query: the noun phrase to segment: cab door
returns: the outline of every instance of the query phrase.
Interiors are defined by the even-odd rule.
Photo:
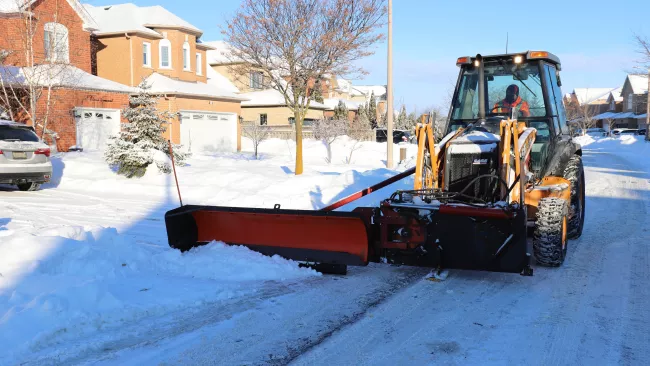
[[[547,63],[543,63],[544,73],[543,85],[547,108],[547,113],[551,119],[552,151],[549,163],[546,169],[545,175],[554,175],[559,176],[563,175],[563,168],[571,157],[578,149],[577,145],[573,143],[567,126],[566,113],[563,101],[563,96],[558,76],[559,73],[555,65]]]

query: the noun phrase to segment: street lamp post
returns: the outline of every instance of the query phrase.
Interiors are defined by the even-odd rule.
[[[388,0],[388,40],[387,81],[387,106],[386,110],[387,116],[387,168],[392,169],[393,167],[393,116],[394,118],[393,97],[392,72],[392,0]]]

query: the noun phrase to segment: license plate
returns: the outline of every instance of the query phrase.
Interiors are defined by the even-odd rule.
[[[13,152],[13,158],[16,159],[26,159],[27,157],[26,152]]]

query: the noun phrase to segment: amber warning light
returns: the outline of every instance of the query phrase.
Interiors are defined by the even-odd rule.
[[[538,51],[532,51],[534,52],[530,52],[529,58],[547,58],[549,57],[549,53],[548,52]]]
[[[457,66],[458,66],[465,64],[470,64],[471,62],[471,58],[469,57],[461,57],[457,59]]]

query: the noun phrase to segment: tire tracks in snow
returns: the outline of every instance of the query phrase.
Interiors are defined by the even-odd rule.
[[[142,319],[135,323],[102,330],[83,338],[78,336],[69,340],[58,338],[57,343],[42,346],[26,365],[59,363],[72,364],[108,364],[135,365],[156,363],[205,365],[224,364],[282,365],[286,364],[348,324],[353,323],[365,314],[368,309],[384,301],[423,277],[429,271],[421,268],[388,267],[384,268],[362,268],[352,269],[347,277],[327,276],[305,281],[262,285],[257,291],[243,298],[207,304],[198,308],[176,311],[170,314]],[[66,354],[57,354],[57,345],[61,342],[66,342]],[[285,336],[277,338],[272,336],[278,334]],[[238,328],[237,332],[233,333],[233,327]]]
[[[566,262],[561,268],[535,267],[535,277],[530,277],[452,270],[447,281],[433,286],[417,283],[377,307],[372,318],[366,317],[340,331],[294,360],[294,365],[327,364],[383,365],[416,364],[583,364],[588,365],[611,364],[639,364],[648,359],[650,325],[647,304],[650,299],[647,288],[649,234],[641,230],[647,227],[648,197],[648,177],[637,177],[626,160],[613,154],[594,155],[585,150],[587,169],[587,216],[583,236],[578,240],[571,241]],[[593,165],[607,169],[590,169]]]

